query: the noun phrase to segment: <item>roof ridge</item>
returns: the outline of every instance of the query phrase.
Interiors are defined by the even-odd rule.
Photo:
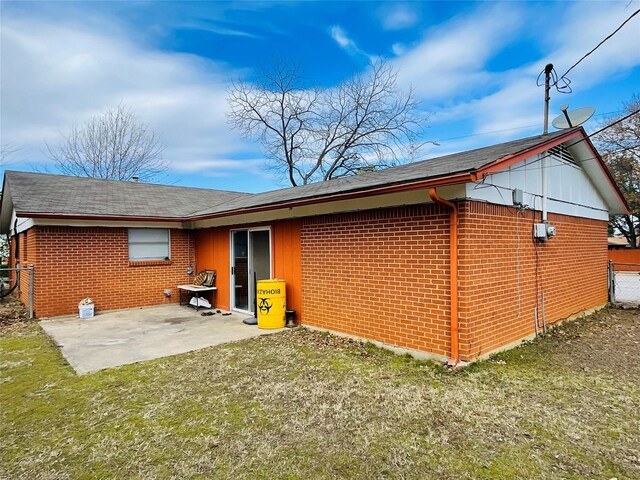
[[[361,177],[368,176],[368,177],[387,173],[390,171],[413,167],[437,160],[442,160],[464,154],[472,154],[486,149],[495,148],[508,145],[514,143],[526,142],[538,138],[542,141],[564,134],[571,130],[578,129],[582,127],[575,127],[571,129],[562,130],[546,134],[538,134],[527,137],[519,138],[496,144],[488,145],[468,150],[464,150],[457,152],[444,155],[406,163],[386,168],[382,170],[369,171],[356,175]],[[290,186],[285,187],[258,193],[253,195],[259,195],[296,189],[316,187],[322,184],[341,182],[348,182],[348,179],[352,179],[355,175],[351,175],[302,185]]]

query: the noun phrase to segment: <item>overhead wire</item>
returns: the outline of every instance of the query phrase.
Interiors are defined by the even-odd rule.
[[[606,209],[585,205],[558,198],[552,197],[546,197],[551,201],[568,204],[568,205],[579,206],[588,209],[601,212],[606,212]],[[483,185],[487,188],[491,187],[495,188],[498,193],[500,193],[500,190],[513,191],[513,189],[508,187],[503,186],[485,182]],[[535,209],[535,199],[544,197],[541,194],[529,192],[523,189],[523,194],[528,195],[534,199],[534,204],[531,208]],[[507,203],[502,195],[500,195],[505,205]]]
[[[632,14],[618,27],[610,34],[606,37],[600,42],[591,50],[584,55],[567,70],[559,79],[565,79],[568,73],[599,48],[607,41],[611,38],[627,24],[634,17],[640,13],[640,8]]]
[[[436,142],[440,143],[445,141],[462,139],[491,134],[517,130],[536,127],[538,127],[542,124],[538,123],[537,124],[533,124],[503,129],[488,131],[480,132],[473,134],[437,139]],[[598,117],[608,115],[613,115],[621,113],[621,110],[616,111],[606,112],[594,115],[593,117]]]
[[[640,113],[640,109],[639,109],[620,118],[600,129],[579,139],[572,143],[571,143],[565,147],[569,148],[594,136],[628,119],[635,115]],[[538,162],[544,159],[554,155],[553,153],[547,153],[547,154],[540,156],[535,160],[528,164],[527,165]],[[521,166],[513,168],[512,171],[519,169],[524,167],[526,165],[521,165]]]
[[[588,161],[593,161],[599,159],[596,157],[590,157],[577,161],[576,163],[563,161],[561,165],[540,165],[530,168],[533,165],[538,163],[545,158],[551,157],[555,154],[550,152],[522,165],[510,168],[510,172],[518,171],[524,168],[529,168],[533,170],[540,170],[561,167],[565,167],[569,165],[578,168]],[[566,146],[568,148],[586,140],[619,123],[620,123],[636,114],[640,113],[639,109],[622,117],[600,129]],[[474,190],[485,187],[494,187],[502,199],[505,204],[506,202],[500,190],[513,190],[503,186],[494,184],[486,181],[490,175],[486,175],[474,186]],[[562,199],[548,198],[551,200],[577,205],[579,205]],[[533,197],[535,206],[535,198],[542,196],[529,192],[523,192]],[[598,211],[604,211],[595,207],[581,205],[587,208]]]
[[[567,94],[572,93],[571,80],[567,77],[568,73],[572,70],[593,53],[618,32],[634,17],[640,12],[640,8],[632,14],[620,25],[612,33],[608,35],[592,49],[584,55],[567,70],[563,75],[559,76],[554,68],[552,67],[549,73],[550,77],[550,85],[556,88],[559,93]],[[544,74],[546,74],[546,66],[538,76],[536,80],[536,86],[544,86],[546,83],[546,76],[543,82],[542,79]]]
[[[567,76],[571,71],[612,37],[619,31],[634,17],[640,12],[640,8],[631,15],[617,28],[571,66],[564,74],[559,77],[553,66],[548,73],[546,68],[539,74],[536,80],[537,86],[542,86],[548,83],[555,87],[558,92],[567,94],[572,92],[571,81]],[[540,329],[539,318],[539,294],[540,290],[539,279],[539,259],[538,244],[534,240],[535,258],[535,296],[536,300],[535,313],[535,332],[537,336]],[[568,148],[586,140],[614,126],[639,113],[640,109],[620,118],[606,126],[566,146]],[[477,188],[481,185],[485,185],[489,187],[494,187],[504,202],[504,198],[500,189],[511,190],[509,188],[487,183],[486,176],[473,188]],[[533,164],[554,155],[550,152],[544,155],[539,155],[537,159],[529,163],[525,163],[519,167],[512,168],[511,171],[529,167]],[[535,211],[535,201],[540,195],[528,193],[533,199],[533,208]],[[596,160],[596,157],[580,160],[581,164],[590,160]],[[546,327],[543,314],[543,330],[546,334]],[[553,166],[542,165],[538,168],[552,168]],[[562,201],[559,199],[548,198],[552,201]],[[587,207],[596,210],[602,210],[595,207]],[[543,313],[544,311],[544,292],[543,294]],[[519,298],[518,299],[518,310],[520,309]],[[544,82],[540,81],[545,74]],[[563,201],[570,204],[574,204],[573,202]],[[562,165],[554,165],[557,166],[564,166],[564,161]],[[549,74],[550,78],[545,77]]]

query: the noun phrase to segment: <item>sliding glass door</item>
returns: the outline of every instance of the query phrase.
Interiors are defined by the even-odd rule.
[[[248,251],[248,230],[232,231],[232,284],[233,308],[240,310],[249,310],[249,274]]]
[[[254,301],[255,297],[254,276],[256,280],[268,279],[271,275],[271,261],[270,230],[262,227],[257,229],[235,230],[231,232],[232,257],[231,282],[232,309],[254,313]]]

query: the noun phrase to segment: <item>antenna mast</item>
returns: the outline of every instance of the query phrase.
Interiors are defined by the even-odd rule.
[[[545,95],[544,118],[544,129],[543,134],[547,134],[548,132],[549,109],[550,91],[550,85],[551,73],[553,69],[553,64],[552,63],[546,65],[544,72],[545,74]]]

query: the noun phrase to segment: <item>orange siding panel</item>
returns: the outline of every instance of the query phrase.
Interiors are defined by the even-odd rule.
[[[300,239],[301,222],[296,219],[271,223],[272,255],[272,266],[273,276],[287,281],[287,306],[298,311],[298,321],[302,314]],[[197,231],[195,236],[196,270],[211,269],[217,270],[217,305],[221,308],[230,309],[230,231],[236,227],[225,227],[223,228],[211,228]]]
[[[301,262],[300,243],[301,221],[294,218],[294,220],[276,222],[272,228],[272,260],[274,277],[286,280],[287,298],[287,308],[297,310],[297,321],[300,322],[302,317],[302,297],[301,274]]]
[[[230,294],[229,290],[230,286],[230,228],[214,228],[197,231],[195,237],[195,244],[196,272],[207,269],[217,270],[216,285],[217,289],[216,302],[216,306],[223,309],[230,309]]]
[[[615,264],[629,264],[627,265],[615,265],[615,271],[635,271],[640,270],[640,249],[620,249],[618,250],[608,250],[608,258]]]

